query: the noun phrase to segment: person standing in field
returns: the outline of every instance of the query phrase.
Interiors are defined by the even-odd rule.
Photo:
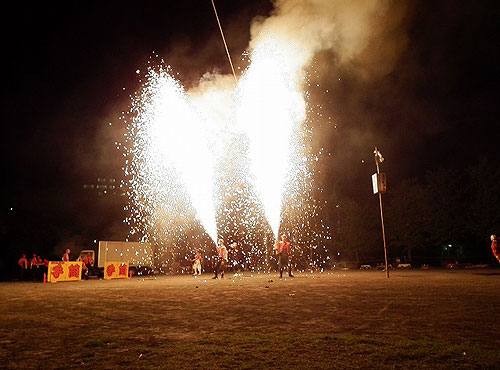
[[[195,257],[193,261],[193,275],[201,275],[202,271],[202,255],[200,250],[196,248],[195,253]]]
[[[282,278],[283,272],[284,270],[288,270],[289,277],[293,277],[291,263],[290,265],[291,246],[289,241],[287,241],[285,234],[282,234],[279,241],[277,246],[278,260],[280,274],[280,278]]]
[[[218,279],[218,273],[220,273],[221,278],[224,278],[225,267],[226,267],[228,259],[228,252],[223,240],[219,238],[218,242],[216,260],[215,267],[214,271],[215,275],[212,279]]]
[[[496,235],[491,235],[490,240],[491,238],[491,248],[494,255],[499,263],[500,263],[500,249],[498,245],[498,241]]]
[[[81,263],[82,261],[82,277],[84,280],[88,280],[89,274],[88,266],[87,265],[87,261],[86,257],[82,256],[78,259]]]
[[[62,258],[63,263],[64,262],[68,262],[70,259],[70,252],[71,252],[69,248],[67,248]]]
[[[38,263],[37,255],[35,254],[34,253],[31,259],[31,268],[34,268]]]
[[[36,254],[33,254],[33,256],[31,260],[31,267],[32,279],[33,281],[37,281],[41,279],[40,273],[41,269],[39,264],[38,262],[38,258]]]
[[[87,265],[88,276],[93,275],[94,273],[94,262],[91,254],[89,254],[85,259],[86,267]]]
[[[19,270],[19,279],[20,281],[24,281],[28,267],[28,261],[26,257],[26,254],[22,254],[22,257],[18,260]]]

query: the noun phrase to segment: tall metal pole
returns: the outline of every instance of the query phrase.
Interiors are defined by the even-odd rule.
[[[389,278],[389,272],[388,263],[387,252],[386,241],[385,230],[383,212],[382,199],[382,195],[379,188],[378,194],[379,198],[380,215],[381,219],[382,232],[384,249],[385,264],[386,274],[387,278]],[[375,161],[377,173],[377,183],[378,183],[380,172],[378,156],[378,150],[376,146],[374,151],[375,157]]]

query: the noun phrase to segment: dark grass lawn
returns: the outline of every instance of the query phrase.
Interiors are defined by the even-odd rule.
[[[142,368],[301,369],[339,368],[344,369],[372,368],[391,369],[500,369],[500,270],[424,271],[393,271],[390,280],[381,271],[333,271],[329,273],[297,274],[294,279],[280,280],[276,274],[238,277],[215,281],[208,275],[196,279],[190,276],[168,276],[151,279],[138,278],[110,281],[96,280],[56,284],[0,283],[0,369],[61,368],[136,369]]]

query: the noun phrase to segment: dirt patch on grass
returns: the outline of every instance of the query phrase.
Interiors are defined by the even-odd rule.
[[[500,277],[492,270],[479,275],[470,271],[395,271],[388,280],[380,271],[347,271],[318,274],[297,274],[295,278],[280,280],[276,274],[238,277],[214,281],[209,274],[197,279],[190,276],[167,276],[154,279],[135,279],[110,281],[97,280],[69,283],[44,284],[14,283],[0,284],[0,368],[62,368],[74,366],[108,368],[191,368],[201,366],[208,368],[335,368],[385,367],[390,368],[495,368],[499,358],[494,349],[500,345]]]

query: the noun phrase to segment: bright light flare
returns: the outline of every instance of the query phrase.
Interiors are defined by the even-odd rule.
[[[294,139],[295,133],[299,126],[306,119],[306,105],[300,86],[302,73],[300,65],[295,57],[298,51],[288,44],[269,36],[266,41],[260,43],[251,54],[251,63],[240,80],[237,93],[238,101],[237,108],[237,121],[249,139],[249,153],[252,181],[274,235],[278,237],[285,188],[291,172],[291,159],[298,150],[299,143]]]
[[[138,147],[135,153],[136,165],[139,169],[136,174],[141,178],[134,190],[139,190],[152,188],[151,196],[156,197],[163,194],[167,197],[172,194],[175,178],[183,185],[198,218],[208,234],[215,241],[217,236],[213,196],[213,161],[212,154],[208,148],[206,139],[209,128],[202,116],[198,113],[178,81],[165,70],[157,72],[150,70],[146,84],[140,100],[140,104],[137,108],[138,114],[134,119],[137,130],[135,142]],[[165,188],[169,190],[170,195],[164,193]]]
[[[198,86],[186,92],[178,80],[173,77],[170,67],[149,68],[141,89],[133,98],[127,137],[127,154],[130,159],[125,168],[128,188],[130,216],[126,220],[131,226],[131,234],[138,233],[158,246],[156,258],[166,269],[188,259],[193,248],[200,245],[208,261],[213,256],[198,225],[192,221],[195,216],[214,242],[219,235],[228,241],[238,241],[246,268],[259,270],[266,262],[268,233],[265,226],[267,221],[276,239],[280,229],[294,239],[297,253],[312,259],[312,251],[328,232],[317,218],[320,207],[312,197],[313,182],[310,121],[306,121],[306,111],[310,113],[312,108],[306,103],[308,78],[303,68],[308,57],[291,42],[273,37],[262,37],[249,56],[249,65],[235,87],[231,76],[205,74]]]

